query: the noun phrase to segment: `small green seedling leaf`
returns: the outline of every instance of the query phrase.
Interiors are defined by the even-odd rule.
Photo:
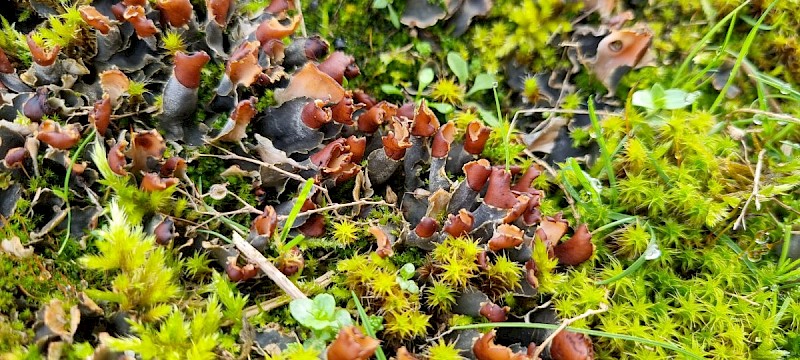
[[[386,8],[389,4],[388,0],[374,0],[372,6],[373,8],[377,9],[381,9]]]
[[[403,279],[408,280],[412,278],[415,273],[415,266],[411,263],[407,263],[400,269],[400,274]]]
[[[692,104],[698,99],[701,94],[699,91],[691,92],[687,92],[681,89],[665,89],[659,84],[655,84],[649,89],[636,91],[633,95],[631,104],[645,108],[652,111],[657,110],[673,110],[683,108]]]
[[[394,86],[389,84],[382,84],[380,87],[383,92],[389,95],[401,95],[402,97],[403,93],[402,90],[401,90]]]
[[[469,72],[467,63],[461,56],[461,55],[455,52],[450,52],[447,56],[447,63],[451,70],[457,77],[461,85],[466,86],[468,79]]]
[[[400,22],[398,14],[396,12],[391,4],[388,4],[388,8],[390,16],[390,20],[395,28],[398,29],[400,28]]]
[[[433,82],[435,75],[433,69],[429,68],[424,68],[419,71],[418,76],[418,92],[422,92],[425,88]]]
[[[455,109],[453,105],[445,103],[429,102],[428,101],[428,106],[434,109],[443,114],[447,114],[452,113]]]
[[[492,89],[496,81],[495,77],[493,75],[485,73],[480,73],[482,74],[477,75],[471,89],[466,94],[467,97],[479,91],[487,90]]]

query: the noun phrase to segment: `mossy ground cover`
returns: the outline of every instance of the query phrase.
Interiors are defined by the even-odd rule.
[[[427,105],[442,124],[453,123],[454,133],[448,144],[467,144],[478,125],[492,130],[479,156],[515,182],[513,197],[538,195],[536,224],[520,229],[523,242],[504,248],[475,230],[447,236],[443,226],[469,220],[435,207],[437,191],[421,193],[428,210],[419,216],[401,202],[413,203],[419,189],[434,189],[436,159],[407,167],[373,188],[357,176],[340,182],[333,164],[316,174],[285,165],[295,160],[320,167],[316,155],[283,153],[282,162],[251,166],[268,160],[250,155],[259,123],[252,123],[238,144],[166,142],[158,159],[179,156],[189,164],[184,176],[161,173],[163,183],[173,176],[181,182],[146,191],[135,153],[125,175],[112,163],[115,147],[131,133],[157,128],[169,94],[161,93],[166,76],[141,70],[126,88],[111,139],[102,143],[87,118],[91,104],[78,111],[30,119],[22,106],[8,124],[86,124],[80,139],[88,151],[68,147],[65,158],[88,162],[90,173],[72,164],[68,172],[43,151],[16,168],[6,147],[0,191],[20,191],[19,201],[0,227],[0,351],[6,359],[46,356],[114,358],[126,351],[145,359],[217,358],[334,359],[390,358],[447,359],[565,358],[800,359],[800,49],[796,1],[669,0],[665,1],[495,1],[456,37],[457,15],[421,28],[411,9],[425,5],[447,9],[450,1],[300,1],[305,33],[316,34],[355,59],[361,75],[339,81],[387,103],[412,104],[413,122]],[[41,6],[58,10],[49,17],[25,1],[14,1],[14,18],[3,17],[0,47],[20,74],[33,64],[30,41],[49,49],[61,47],[61,61],[96,48],[99,36],[78,9],[90,1],[45,1]],[[222,132],[235,119],[233,109],[219,110],[221,81],[231,76],[229,60],[218,56],[202,68],[191,123],[205,122],[211,133]],[[153,44],[166,59],[186,49],[215,51],[206,35],[213,21],[205,2],[192,1],[199,32],[174,27],[157,35]],[[255,95],[254,108],[259,115],[281,108],[287,79],[264,86],[265,77],[233,90],[239,101]],[[314,300],[292,300],[276,278],[233,245],[245,237],[291,286]],[[565,244],[574,240],[582,224],[590,236],[591,255],[573,264],[560,255]],[[494,356],[457,340],[475,330],[492,335],[498,329]],[[577,353],[564,354],[549,335],[562,322],[570,327],[555,332],[581,334]],[[253,19],[278,0],[235,3],[231,18]],[[368,154],[403,132],[388,120],[366,146]],[[82,219],[92,206],[99,210],[83,228],[61,225],[40,233],[54,217]],[[312,153],[353,134],[362,135],[363,109],[357,125],[321,140]],[[422,221],[435,222],[440,240],[414,247]],[[442,174],[453,191],[471,175],[449,169]],[[336,353],[341,340],[358,337],[349,358]],[[277,38],[287,49],[304,39],[291,33]],[[365,172],[373,160],[363,152],[353,164]],[[528,168],[542,173],[517,189]],[[527,339],[516,339],[501,329],[515,326]],[[525,351],[529,342],[544,343],[545,352]],[[13,85],[0,90],[13,106]],[[614,51],[638,47],[633,56],[614,55]],[[542,235],[566,224],[555,240]],[[89,68],[79,79],[98,77],[99,71]],[[495,235],[515,220],[493,224]],[[352,159],[351,144],[335,148]],[[471,293],[481,298],[479,306],[468,306]],[[464,0],[464,8],[485,2]],[[150,11],[161,1],[141,4]],[[530,327],[548,328],[544,336]],[[27,43],[23,29],[34,33]]]

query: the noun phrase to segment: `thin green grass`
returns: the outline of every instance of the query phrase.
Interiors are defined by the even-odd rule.
[[[71,177],[72,169],[78,157],[83,151],[89,142],[95,137],[96,131],[94,128],[85,139],[81,143],[71,158],[66,170],[66,173],[62,190],[62,196],[65,201],[65,205],[67,210],[67,216],[66,233],[57,254],[61,255],[66,246],[71,234],[71,223],[72,217],[69,196],[69,181]]]
[[[281,232],[279,240],[279,244],[285,244],[286,239],[298,215],[314,184],[314,178],[310,178],[306,180],[302,189],[298,195],[293,207],[288,215]]]
[[[617,197],[616,179],[612,164],[612,156],[607,147],[597,115],[594,102],[594,97],[590,96],[588,100],[588,110],[592,125],[593,130],[595,133],[597,143],[600,149],[600,153],[604,168],[608,178],[611,194],[612,204],[616,203]]]
[[[376,332],[372,327],[370,323],[369,318],[358,297],[356,293],[351,290],[351,294],[352,296],[363,325],[365,331],[369,336],[377,339]],[[385,360],[387,359],[381,347],[379,346],[376,351],[376,356],[378,360]]]

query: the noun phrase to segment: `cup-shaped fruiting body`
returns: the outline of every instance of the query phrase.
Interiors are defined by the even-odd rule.
[[[464,150],[468,153],[474,155],[480,155],[482,152],[491,133],[491,129],[485,126],[479,120],[474,120],[467,125],[467,127],[464,142]]]
[[[177,235],[174,221],[170,218],[166,218],[157,224],[153,230],[153,234],[155,238],[156,243],[162,245],[166,245],[170,243]]]
[[[209,55],[202,51],[189,55],[179,51],[175,54],[173,71],[163,91],[161,123],[160,124],[170,139],[182,138],[184,134],[184,123],[190,119],[197,109],[197,89],[200,84],[200,73],[203,67],[210,59]]]
[[[461,209],[473,210],[478,205],[477,201],[477,197],[485,185],[492,170],[490,163],[485,159],[481,159],[465,164],[462,168],[467,178],[457,186],[448,205],[448,213],[454,214]]]
[[[376,239],[378,247],[377,246],[376,254],[382,258],[384,258],[393,255],[392,241],[387,233],[383,228],[376,226],[370,226],[368,230]]]
[[[274,233],[278,223],[277,214],[275,210],[272,206],[266,206],[263,212],[255,218],[250,229],[255,231],[258,235],[262,235],[268,238],[272,237]]]
[[[70,149],[75,146],[79,142],[81,135],[76,124],[69,124],[63,127],[57,123],[51,120],[46,120],[40,124],[36,138],[54,148],[64,150]]]
[[[100,74],[100,84],[102,91],[110,97],[112,107],[115,107],[120,102],[121,98],[129,89],[130,85],[130,81],[126,75],[120,70],[115,68],[115,69],[106,70]]]
[[[380,342],[373,338],[364,335],[359,329],[354,326],[346,326],[340,330],[335,340],[331,343],[326,352],[327,360],[369,360],[375,352]]]
[[[104,35],[107,35],[110,30],[110,26],[111,20],[107,17],[99,12],[97,9],[92,6],[87,5],[83,5],[78,8],[81,18],[89,25]]]
[[[119,140],[111,149],[107,155],[107,160],[112,171],[113,172],[118,175],[123,176],[127,175],[128,173],[125,168],[127,165],[127,159],[123,151],[127,146],[128,142],[124,140]]]
[[[112,110],[111,100],[108,94],[103,94],[102,99],[96,101],[92,109],[89,113],[89,121],[95,128],[99,136],[104,136],[107,129],[110,124],[110,117]]]
[[[162,177],[171,177],[182,178],[185,176],[187,167],[186,160],[177,156],[173,156],[168,159],[165,162],[161,167],[159,172]]]
[[[221,141],[233,142],[237,142],[247,137],[246,129],[257,112],[256,107],[257,99],[254,97],[250,97],[249,99],[240,101],[236,106],[234,110],[231,114],[225,126],[221,129],[217,139]]]
[[[438,229],[438,224],[436,220],[430,217],[423,217],[421,221],[417,225],[414,230],[415,234],[422,238],[428,238],[434,235]]]
[[[241,267],[236,264],[236,260],[234,259],[228,262],[225,269],[227,274],[231,280],[235,282],[244,281],[248,280],[258,275],[258,269],[252,264],[247,264]]]
[[[31,98],[30,98],[23,103],[22,112],[26,117],[33,121],[41,121],[44,116],[54,114],[59,110],[51,102],[49,98],[50,92],[47,87],[39,87],[36,91]]]
[[[575,232],[571,238],[564,242],[557,244],[554,249],[554,253],[560,264],[571,266],[576,266],[590,259],[594,252],[595,246],[591,241],[591,235],[586,224],[581,224],[575,231]]]
[[[324,215],[317,213],[310,215],[304,223],[298,227],[298,231],[307,237],[322,237],[325,233],[325,226]]]
[[[287,0],[272,0],[268,6],[264,11],[271,14],[276,15],[283,13],[290,9],[294,9],[294,2]]]
[[[234,87],[241,85],[247,87],[251,86],[258,78],[262,71],[262,67],[258,63],[258,57],[259,43],[256,41],[242,43],[232,54],[226,65],[225,74]]]
[[[27,158],[28,152],[24,147],[17,147],[8,150],[3,160],[3,165],[7,168],[19,168],[23,167],[25,159]]]
[[[496,330],[492,330],[486,333],[477,340],[474,344],[472,350],[473,353],[478,360],[532,360],[532,357],[525,354],[519,354],[507,347],[493,343],[496,336]]]
[[[436,116],[433,112],[427,105],[426,101],[423,99],[420,104],[416,109],[414,113],[410,133],[415,136],[426,137],[432,136],[439,130],[439,122]]]
[[[356,64],[353,57],[340,51],[336,51],[330,55],[327,59],[318,65],[319,70],[331,76],[335,80],[341,84],[344,78],[351,79],[359,75],[360,74],[360,70]]]
[[[143,178],[140,186],[143,191],[149,192],[162,191],[167,189],[177,184],[180,181],[176,178],[162,178],[156,173],[146,173]]]
[[[317,34],[306,38],[293,38],[292,42],[285,50],[285,56],[282,65],[288,69],[300,66],[309,61],[317,61],[322,59],[329,53],[329,44]],[[262,47],[266,45],[263,43]]]
[[[357,122],[358,130],[367,133],[373,133],[378,130],[379,126],[384,123],[387,119],[391,119],[394,115],[397,109],[395,105],[382,101],[374,106],[358,117]]]
[[[469,188],[477,192],[480,192],[488,181],[489,177],[492,173],[492,168],[490,163],[485,159],[480,159],[468,163],[464,165],[463,170],[466,176],[466,183],[468,184]]]
[[[362,104],[366,109],[370,109],[378,103],[377,100],[372,97],[363,91],[358,89],[353,92],[353,98],[357,103]]]
[[[261,44],[265,44],[268,40],[279,40],[294,33],[300,22],[300,18],[299,15],[290,19],[289,24],[283,25],[278,18],[272,17],[265,20],[260,24],[256,30],[256,38]]]
[[[538,166],[534,164],[529,167],[523,175],[512,188],[512,190],[522,193],[538,194],[540,192],[532,187],[532,182],[542,173]]]
[[[331,102],[336,102],[341,101],[345,94],[344,88],[332,78],[319,70],[315,64],[309,62],[293,74],[289,83],[285,89],[278,89],[274,92],[275,100],[280,104],[296,98],[303,97],[314,99],[319,99]]]
[[[155,130],[149,130],[151,131],[133,133],[131,137],[131,149],[125,154],[132,159],[132,166],[131,170],[135,172],[138,171],[148,169],[147,159],[152,157],[157,160],[161,159],[166,149],[166,144],[162,136]]]
[[[318,129],[332,120],[332,113],[330,108],[325,107],[325,103],[320,100],[314,100],[304,105],[301,112],[301,121],[307,126],[312,129]]]
[[[201,78],[200,74],[203,67],[210,60],[210,56],[203,51],[199,51],[192,54],[188,54],[179,51],[175,54],[173,71],[173,75],[180,84],[189,89],[195,89],[199,87]]]
[[[361,140],[352,137],[349,139],[338,139],[328,144],[321,150],[311,155],[309,159],[312,164],[319,168],[322,174],[338,183],[346,181],[354,177],[361,168],[354,160],[354,156],[359,157],[363,157],[363,149],[365,146],[365,138],[363,145]],[[359,153],[352,153],[350,144],[354,145],[352,151],[356,151]]]
[[[405,346],[398,348],[396,356],[396,360],[419,360],[406,350]]]
[[[484,199],[484,203],[502,209],[511,209],[518,201],[516,197],[512,192],[510,187],[511,183],[511,173],[499,168],[493,168],[489,177],[487,190]]]
[[[33,61],[39,66],[46,67],[54,64],[58,56],[60,49],[60,45],[56,45],[48,52],[46,51],[33,39],[32,34],[27,34],[27,44],[29,48]]]
[[[492,237],[488,242],[489,249],[496,252],[503,249],[514,248],[522,244],[523,242],[524,231],[513,225],[505,224],[501,224],[497,228]]]
[[[332,119],[336,122],[345,125],[354,125],[353,117],[353,113],[363,107],[363,104],[355,104],[354,101],[352,92],[347,91],[341,101],[340,101],[331,107]]]
[[[349,152],[352,154],[351,161],[354,163],[360,163],[365,153],[366,149],[366,138],[362,137],[357,137],[352,135],[345,139],[345,143]]]
[[[15,72],[14,66],[12,64],[6,55],[4,51],[0,48],[0,73],[5,74],[10,74]]]
[[[133,26],[136,33],[139,38],[142,39],[153,36],[159,31],[152,20],[148,19],[145,15],[145,9],[141,6],[128,6],[122,15],[124,20],[128,22]]]
[[[407,128],[397,119],[392,119],[392,131],[389,131],[386,135],[382,137],[382,142],[384,151],[387,157],[396,160],[400,160],[404,157],[406,150],[412,146],[412,144],[409,140],[410,134]]]
[[[431,156],[438,158],[443,158],[447,156],[450,150],[450,146],[455,138],[455,133],[456,129],[453,123],[448,122],[441,126],[439,130],[434,137],[432,144],[431,151]]]
[[[162,17],[166,19],[169,24],[174,27],[182,27],[187,24],[190,20],[193,12],[193,8],[189,0],[157,0],[156,4],[162,15]]]
[[[560,212],[553,217],[548,216],[540,222],[540,224],[535,233],[538,238],[547,246],[548,250],[552,252],[554,247],[564,235],[568,229],[568,222],[562,218],[562,214]]]
[[[593,345],[591,339],[586,335],[565,330],[560,332],[554,337],[550,347],[550,354],[553,360],[590,360],[594,359],[594,354]]]
[[[474,225],[474,217],[468,210],[460,209],[457,215],[449,214],[446,222],[443,228],[444,231],[454,237],[464,236],[472,230]]]
[[[482,316],[491,322],[503,322],[507,320],[510,309],[508,306],[502,307],[490,301],[481,304],[481,307],[479,312],[481,316]]]
[[[214,21],[219,27],[224,28],[227,24],[229,18],[229,14],[231,10],[234,0],[206,0],[206,7],[208,10],[208,17]]]

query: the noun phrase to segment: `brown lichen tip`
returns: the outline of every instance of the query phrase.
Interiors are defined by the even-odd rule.
[[[355,111],[360,109],[365,106],[362,104],[354,104],[353,93],[350,91],[346,91],[344,96],[341,101],[340,101],[331,107],[332,117],[334,121],[341,124],[348,125],[352,125],[354,124],[352,116]]]
[[[148,192],[162,191],[177,184],[180,181],[176,178],[162,178],[156,173],[146,173],[143,178],[141,184],[141,190]]]
[[[189,0],[157,0],[156,4],[163,16],[172,27],[181,27],[185,25],[190,21],[193,11],[193,7]]]
[[[396,106],[385,101],[382,101],[377,104],[358,117],[358,130],[367,133],[374,133],[382,123],[384,123],[387,119],[391,119],[396,113],[397,108]]]
[[[362,90],[358,89],[353,92],[353,98],[358,104],[362,104],[364,108],[369,109],[377,104],[377,100],[372,97]]]
[[[272,0],[269,5],[264,11],[271,14],[275,15],[283,13],[290,9],[294,8],[293,2],[286,0]]]
[[[431,151],[431,156],[438,158],[443,158],[447,156],[450,150],[450,146],[454,140],[455,136],[456,129],[454,123],[448,122],[439,128],[439,130],[434,137],[432,144]]]
[[[15,72],[15,69],[6,55],[4,51],[0,47],[0,73],[7,74],[9,74]]]
[[[209,13],[208,17],[213,20],[218,26],[223,28],[226,26],[229,12],[234,0],[206,0],[206,7]]]
[[[481,303],[481,307],[479,311],[480,315],[486,318],[491,322],[503,322],[507,320],[510,309],[508,306],[502,307],[490,301],[488,302]]]
[[[40,124],[36,138],[54,148],[64,150],[70,149],[76,145],[79,142],[81,135],[76,124],[69,124],[63,127],[59,124],[51,120],[46,120]]]
[[[406,150],[412,146],[410,140],[410,134],[406,126],[403,125],[400,121],[393,117],[392,122],[392,126],[393,130],[388,132],[388,134],[382,137],[382,142],[386,156],[391,159],[399,161],[404,157]]]
[[[348,150],[352,155],[351,161],[354,163],[358,163],[362,160],[366,150],[366,137],[357,137],[354,135],[350,135],[345,141]]]
[[[248,87],[254,83],[262,72],[262,68],[258,63],[258,52],[260,44],[256,41],[242,43],[232,54],[226,65],[226,73],[233,84]]]
[[[405,346],[398,348],[396,356],[396,360],[419,360],[406,350]]]
[[[417,225],[414,230],[416,235],[422,238],[428,238],[432,236],[438,229],[438,224],[436,220],[430,217],[423,217]]]
[[[210,60],[210,56],[205,51],[199,51],[192,54],[188,55],[180,51],[175,54],[174,61],[174,74],[173,74],[180,84],[187,88],[194,89],[198,88],[200,84],[201,71],[204,65]]]
[[[378,247],[376,251],[377,255],[383,258],[393,255],[393,251],[391,242],[388,236],[385,231],[381,228],[377,226],[370,226],[368,230],[372,235],[376,238]]]
[[[36,90],[35,94],[24,102],[22,110],[23,115],[24,115],[33,121],[40,121],[46,115],[51,115],[55,113],[57,109],[56,109],[50,104],[48,100],[50,93],[49,87],[41,87]]]
[[[454,237],[458,237],[466,235],[471,231],[474,225],[474,217],[471,212],[465,209],[460,209],[458,215],[450,214],[443,228],[444,231]]]
[[[298,227],[298,231],[307,237],[322,237],[325,233],[325,225],[324,216],[321,214],[312,214],[305,223]]]
[[[560,243],[555,246],[554,253],[560,264],[571,266],[576,266],[590,259],[594,252],[595,246],[591,241],[592,236],[586,224],[581,224],[577,229],[571,238],[564,242]]]
[[[8,150],[3,160],[3,165],[7,168],[21,168],[25,159],[27,158],[28,152],[24,147],[18,147]]]
[[[514,248],[522,244],[523,240],[524,231],[518,228],[517,226],[508,224],[500,224],[497,228],[492,237],[488,242],[489,249],[496,252],[502,249]]]
[[[396,115],[401,118],[404,118],[410,121],[414,118],[414,114],[416,107],[416,105],[412,102],[407,102],[402,105],[399,108]]]
[[[365,335],[355,326],[346,326],[340,330],[335,340],[331,343],[326,352],[327,360],[366,360],[372,357],[380,343],[380,341]]]
[[[508,347],[493,343],[496,336],[496,330],[492,330],[486,333],[474,343],[472,350],[477,360],[530,360],[533,358],[525,354],[519,354],[515,353]]]
[[[228,262],[225,269],[227,274],[231,280],[235,282],[244,281],[248,280],[254,277],[258,274],[258,269],[252,264],[247,264],[243,267],[239,267],[236,263],[236,258],[231,258]]]
[[[340,51],[336,51],[330,55],[327,59],[319,64],[318,67],[321,71],[327,74],[341,84],[344,78],[352,79],[360,74],[360,70],[356,64],[354,59],[355,58]]]
[[[302,68],[294,73],[287,87],[283,90],[275,90],[275,100],[280,104],[298,97],[307,97],[313,99],[319,99],[331,102],[339,102],[344,97],[345,91],[342,86],[328,75],[320,71],[315,64],[309,62]]]
[[[462,168],[466,176],[466,180],[467,184],[473,191],[480,192],[486,183],[492,171],[492,167],[488,160],[484,159],[477,160],[466,163]]]
[[[107,17],[99,12],[92,6],[87,5],[83,5],[78,8],[81,18],[89,25],[104,35],[108,34],[110,30],[110,26],[111,20]]]
[[[559,212],[556,216],[552,217],[549,216],[544,218],[540,223],[539,227],[535,233],[538,238],[545,243],[548,248],[548,251],[552,251],[553,247],[557,244],[566,232],[568,228],[568,222],[562,218],[562,213]]]
[[[265,44],[268,40],[279,40],[291,35],[295,32],[300,22],[300,16],[298,15],[289,19],[289,24],[283,25],[278,18],[270,18],[263,21],[256,30],[256,38],[261,44]]]
[[[33,38],[31,32],[27,36],[27,44],[31,53],[32,58],[35,63],[41,66],[49,66],[53,64],[56,60],[61,47],[59,45],[55,45],[48,53],[41,47],[36,42]]]
[[[297,274],[295,273],[301,272],[304,267],[304,259],[301,252],[299,248],[295,246],[291,249],[283,254],[281,256],[278,260],[278,270],[282,273],[287,276],[291,276]]]
[[[475,155],[479,155],[482,153],[486,143],[491,133],[491,129],[485,126],[479,120],[474,120],[467,125],[464,143],[464,150],[470,154]]]
[[[329,44],[323,39],[319,35],[315,35],[307,38],[303,44],[304,48],[304,53],[307,60],[315,61],[321,59],[327,55],[329,50]]]
[[[145,9],[141,6],[128,6],[123,13],[123,19],[132,24],[138,37],[142,39],[152,36],[159,32],[153,21],[149,19],[145,16]]]
[[[165,162],[161,167],[159,173],[163,177],[173,177],[182,178],[186,173],[187,166],[186,161],[182,158],[177,156],[173,156],[168,159]]]
[[[102,99],[96,101],[92,109],[89,113],[89,121],[95,128],[99,135],[104,135],[110,123],[110,117],[112,110],[111,101],[108,94],[103,94]]]
[[[301,110],[301,121],[307,126],[312,129],[319,129],[324,125],[332,121],[332,113],[330,108],[325,107],[325,102],[319,100],[315,100],[307,103]]]
[[[257,102],[257,98],[251,96],[250,98],[239,102],[230,116],[229,124],[233,123],[232,127],[227,126],[223,129],[224,135],[223,133],[218,140],[234,142],[240,141],[247,136],[246,131],[248,125],[257,112],[256,106]]]
[[[123,94],[129,90],[130,85],[130,81],[124,73],[118,69],[114,68],[109,70],[103,71],[100,75],[100,86],[104,93],[108,94],[113,104],[116,103]]]
[[[488,187],[484,199],[484,203],[502,209],[511,209],[516,205],[518,201],[516,197],[512,192],[510,188],[511,180],[511,173],[508,172],[501,168],[492,168],[492,169],[488,182]]]
[[[439,128],[439,122],[436,116],[433,112],[427,105],[427,104],[424,98],[415,110],[411,127],[411,134],[415,136],[426,137],[433,136]]]
[[[133,159],[133,171],[137,171],[146,168],[147,164],[147,158],[150,157],[160,160],[166,148],[166,144],[162,136],[155,130],[132,133],[131,139],[132,147],[126,154]]]
[[[278,223],[277,214],[273,207],[268,205],[265,208],[263,212],[254,219],[250,230],[254,230],[258,235],[262,235],[268,238],[272,237],[274,233]]]
[[[124,140],[121,140],[112,147],[107,156],[107,160],[112,171],[113,172],[118,175],[123,176],[127,175],[128,173],[125,169],[127,164],[127,160],[123,152],[123,150],[128,146],[128,142]]]
[[[174,221],[169,218],[167,218],[162,221],[154,228],[153,233],[156,243],[162,245],[166,245],[170,243],[177,235],[175,229],[175,225]]]
[[[532,183],[541,173],[539,166],[533,163],[526,171],[523,175],[512,188],[512,190],[522,193],[539,194],[539,191],[532,187]]]
[[[590,338],[584,334],[577,333],[564,330],[559,333],[554,337],[550,347],[550,353],[553,360],[591,360],[595,358],[592,342]]]
[[[637,29],[630,29],[614,30],[600,41],[597,48],[597,56],[590,65],[590,69],[594,72],[596,76],[612,93],[620,79],[620,77],[617,70],[622,67],[635,68],[647,64],[651,59],[648,55],[653,36],[652,31],[646,28],[641,28]]]

